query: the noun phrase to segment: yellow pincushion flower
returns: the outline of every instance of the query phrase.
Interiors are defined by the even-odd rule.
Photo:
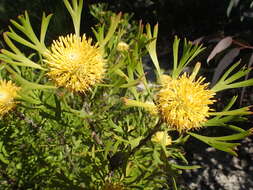
[[[176,79],[173,79],[169,77],[163,77],[164,80],[162,86],[161,90],[157,93],[157,107],[164,121],[171,127],[175,129],[180,132],[200,128],[202,124],[206,121],[209,115],[210,110],[209,106],[216,101],[212,99],[215,94],[213,91],[207,89],[209,83],[203,83],[204,79],[202,76],[195,81],[194,80],[195,77],[190,76],[189,78],[185,73],[182,76]]]
[[[65,37],[61,36],[58,40],[53,41],[53,43],[51,47],[51,51],[46,53],[45,57],[50,69],[48,76],[55,81],[56,85],[61,87],[65,87],[70,90],[76,92],[85,92],[93,86],[101,81],[103,77],[105,70],[105,61],[103,57],[102,53],[100,49],[97,45],[92,45],[92,39],[86,39],[85,35],[82,37],[78,37],[75,35],[70,34]]]
[[[0,116],[2,116],[6,114],[8,112],[14,107],[15,107],[16,103],[14,100],[17,96],[18,95],[17,92],[18,92],[20,88],[18,87],[10,81],[6,82],[5,80],[1,80],[0,83]]]

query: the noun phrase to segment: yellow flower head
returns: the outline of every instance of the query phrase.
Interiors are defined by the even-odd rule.
[[[0,83],[0,116],[2,116],[12,109],[14,106],[15,108],[16,102],[14,100],[17,96],[18,95],[17,93],[20,88],[18,87],[10,81],[6,82],[5,80],[1,80]]]
[[[157,93],[157,107],[164,121],[170,126],[180,132],[200,128],[202,123],[206,122],[210,110],[209,105],[216,101],[212,99],[215,94],[213,91],[207,89],[208,83],[202,84],[205,78],[201,77],[194,81],[194,77],[190,76],[189,78],[186,74],[184,74],[177,79],[173,79],[169,77],[162,77],[162,86],[161,90]]]
[[[171,137],[166,133],[168,132],[163,131],[159,131],[155,133],[152,138],[151,141],[161,144],[165,144],[163,145],[167,146],[172,144],[172,140]]]
[[[105,61],[101,52],[100,48],[96,45],[92,45],[92,39],[86,39],[85,35],[82,37],[78,37],[75,35],[70,34],[65,37],[61,36],[58,40],[53,41],[53,43],[51,47],[51,51],[47,52],[45,56],[50,69],[48,76],[55,81],[56,85],[61,87],[65,87],[72,91],[79,92],[84,92],[88,90],[93,86],[101,81],[103,77],[105,70]]]

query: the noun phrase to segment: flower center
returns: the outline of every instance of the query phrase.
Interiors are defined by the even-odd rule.
[[[0,100],[1,102],[5,102],[6,103],[10,101],[9,98],[10,100],[8,92],[4,91],[0,91]]]
[[[73,61],[77,60],[78,56],[76,53],[72,52],[68,54],[68,58],[72,61]]]

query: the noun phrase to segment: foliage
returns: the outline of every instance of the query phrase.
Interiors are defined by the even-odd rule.
[[[251,114],[250,107],[245,107],[236,109],[232,107],[238,97],[233,97],[227,106],[221,111],[211,111],[208,118],[202,127],[224,127],[231,131],[231,135],[216,137],[204,136],[192,131],[178,132],[162,119],[159,112],[155,112],[156,102],[156,95],[163,84],[163,72],[160,68],[156,50],[156,43],[159,25],[155,25],[153,31],[150,25],[137,24],[130,21],[131,15],[119,13],[105,12],[102,5],[96,5],[91,8],[92,13],[98,21],[97,25],[93,27],[94,36],[106,62],[106,71],[102,82],[94,84],[89,91],[81,92],[72,91],[67,88],[55,86],[54,82],[49,79],[48,73],[50,69],[46,61],[46,56],[52,49],[46,45],[48,27],[52,15],[42,14],[40,30],[32,28],[28,13],[18,17],[17,21],[11,20],[12,24],[3,36],[7,47],[2,50],[0,55],[1,65],[1,79],[10,80],[14,82],[21,88],[15,109],[1,117],[0,124],[1,133],[0,138],[0,184],[3,189],[109,189],[144,189],[177,189],[177,179],[184,169],[196,169],[200,166],[189,166],[184,154],[183,145],[191,136],[220,150],[236,155],[235,148],[240,144],[236,141],[252,134],[252,130],[246,130],[234,125],[231,121],[242,121],[246,115]],[[192,61],[205,49],[200,45],[196,45],[186,40],[180,44],[179,38],[175,37],[173,48],[173,69],[170,75],[172,80],[178,80],[185,71],[186,66],[191,67]],[[233,69],[240,66],[236,62],[230,69],[221,76],[216,84],[210,90],[216,93],[231,88],[236,88],[253,85],[252,79],[237,81],[249,73],[251,69],[241,69],[233,74]],[[76,36],[82,36],[80,32],[81,14],[84,0],[63,0],[73,22],[73,30]],[[147,80],[142,61],[143,56],[149,53],[155,67],[157,81],[153,84]],[[186,75],[193,81],[200,70],[200,64],[196,64],[192,72]],[[156,138],[156,142],[151,140],[160,130],[168,134],[161,138]],[[126,48],[118,48],[119,44],[124,42]],[[79,54],[70,54],[73,60]],[[0,91],[1,98],[5,95]],[[166,141],[167,136],[171,138]],[[179,53],[181,48],[183,53]]]

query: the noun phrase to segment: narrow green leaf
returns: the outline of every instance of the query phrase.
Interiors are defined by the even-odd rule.
[[[92,145],[91,154],[91,156],[94,160],[95,158],[95,145]]]
[[[239,143],[233,143],[233,147],[231,144],[231,147],[226,146],[222,145],[219,143],[213,143],[209,144],[209,145],[217,149],[222,151],[227,152],[234,156],[238,156],[237,153],[231,148],[234,148],[239,145],[241,144]]]
[[[240,143],[236,143],[226,142],[216,140],[217,137],[215,137],[211,140],[206,142],[208,143],[208,144],[212,146],[216,146],[220,148],[218,149],[225,148],[230,148],[228,149],[233,148],[234,148],[239,145],[240,145]]]
[[[25,33],[25,29],[24,26],[21,25],[17,22],[16,21],[11,19],[10,22],[19,30],[24,33]],[[18,17],[20,20],[24,19],[24,16],[22,15]]]
[[[28,41],[18,35],[12,30],[10,31],[12,32],[7,32],[7,35],[14,40],[26,46],[38,51],[38,48],[34,45]]]
[[[176,182],[176,179],[174,177],[170,177],[172,178],[173,186],[173,190],[178,190]]]
[[[3,36],[6,43],[11,49],[13,51],[17,54],[21,54],[20,50],[14,45],[6,33],[4,33]]]
[[[241,128],[234,125],[224,125],[224,127],[226,127],[233,130],[233,131],[240,132],[245,132],[245,130]]]
[[[240,61],[239,61],[233,65],[225,72],[220,80],[221,81],[225,81],[225,80],[228,76],[240,63]]]
[[[135,81],[131,81],[126,84],[124,84],[120,85],[120,88],[126,88],[133,87],[139,84],[140,82],[140,80],[133,80]]]
[[[224,111],[228,111],[234,104],[237,99],[238,96],[233,96],[230,101],[225,107],[223,110]]]
[[[105,37],[101,43],[100,46],[103,47],[107,44],[107,42],[111,39],[115,32],[121,19],[121,17],[122,13],[119,13],[119,14],[115,16],[114,14],[111,18],[111,22],[107,33]]]
[[[253,86],[253,79],[250,79],[240,82],[233,83],[227,86],[229,87],[227,89],[235,88],[239,88],[244,87]]]
[[[122,126],[116,125],[111,119],[107,122],[109,122],[108,125],[109,123],[110,127],[112,127],[114,131],[118,132],[122,134],[124,134],[124,130],[120,127]]]
[[[129,144],[129,141],[126,140],[121,137],[114,134],[114,138],[119,141],[124,143]]]
[[[72,9],[71,5],[68,0],[63,0],[64,3],[67,9],[72,16],[74,13],[73,9]]]
[[[1,161],[5,164],[9,164],[9,159],[8,161],[2,153],[0,153],[0,161]]]
[[[239,133],[231,135],[218,137],[213,138],[218,141],[225,141],[238,140],[242,139],[253,134],[252,133],[249,129],[248,131],[246,131]]]
[[[49,23],[52,16],[52,14],[51,14],[47,16],[46,17],[45,13],[43,13],[41,26],[40,37],[40,41],[43,45],[44,44],[45,38],[45,37]]]
[[[176,164],[171,164],[172,167],[178,169],[182,169],[186,170],[195,169],[201,168],[201,166],[197,165],[188,166],[184,166]]]
[[[113,148],[112,153],[115,154],[118,150],[118,148],[122,141],[120,140],[116,141],[113,145],[114,145]]]
[[[244,70],[246,69],[241,69],[241,70],[237,72],[228,78],[224,81],[226,84],[230,84],[235,81],[239,79],[248,74],[251,70],[252,69],[248,69]]]
[[[128,76],[122,71],[122,70],[118,69],[114,71],[114,73],[123,78],[127,80],[129,80]]]
[[[21,19],[21,21],[24,27],[25,27],[25,31],[24,33],[32,42],[38,46],[40,45],[40,43],[34,31],[33,30],[33,29],[30,22],[29,16],[27,11],[25,11],[25,18],[23,19]]]
[[[104,152],[104,158],[107,159],[107,156],[112,147],[115,142],[113,141],[108,141],[105,147]]]
[[[180,39],[176,36],[175,35],[173,46],[173,69],[172,78],[176,78],[178,76],[174,76],[176,75],[175,71],[177,70],[178,64],[178,55],[179,47]]]
[[[215,115],[219,116],[223,115],[221,116],[226,115],[230,116],[235,115],[249,115],[253,113],[250,111],[250,107],[248,106],[246,107],[245,107],[233,110],[226,111],[216,112],[210,112],[210,115]]]
[[[154,150],[152,156],[154,160],[154,163],[155,165],[162,164],[164,163],[160,160],[160,155],[158,151],[155,149]]]
[[[130,146],[131,144],[131,149],[135,149],[134,148],[139,145],[139,143],[143,137],[141,136],[140,136],[136,138],[130,138],[129,141]]]
[[[153,40],[149,42],[146,46],[146,47],[148,51],[152,61],[156,69],[158,78],[158,81],[160,81],[161,72],[158,59],[157,56],[156,48],[156,44],[158,32],[158,24],[157,24],[154,26],[153,35],[152,37],[151,28],[149,24],[147,24],[146,27],[146,32],[148,33],[146,33],[148,40]]]
[[[239,143],[232,143],[220,141],[216,140],[217,137],[210,137],[202,136],[194,133],[188,132],[187,133],[201,141],[219,150],[227,152],[235,156],[237,156],[236,152],[233,149],[237,148],[235,147],[241,144]]]
[[[20,66],[30,67],[42,70],[47,70],[45,69],[38,64],[32,61],[28,58],[26,57],[22,54],[15,54],[7,50],[3,49],[2,50],[2,54],[0,54],[0,60],[2,60],[7,63]]]

